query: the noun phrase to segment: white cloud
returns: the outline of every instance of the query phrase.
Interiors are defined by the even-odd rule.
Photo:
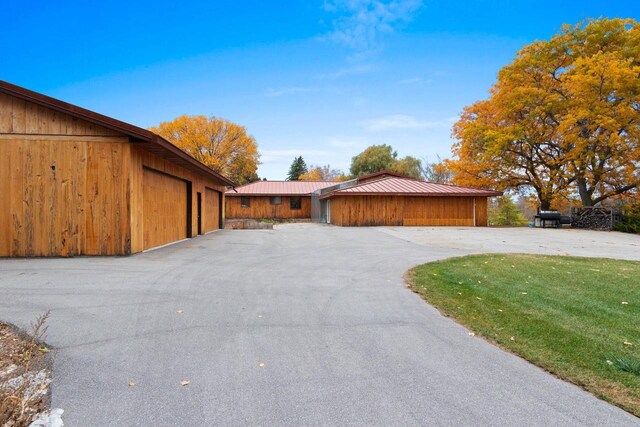
[[[399,115],[389,115],[369,120],[361,121],[360,125],[367,131],[407,130],[443,127],[449,127],[457,120],[457,116],[439,120],[421,120],[413,116],[407,115]]]
[[[397,28],[412,20],[414,14],[422,8],[423,4],[421,0],[327,0],[324,4],[325,11],[339,15],[333,21],[333,30],[327,34],[325,38],[357,50],[369,50],[375,48],[380,34],[393,32]]]

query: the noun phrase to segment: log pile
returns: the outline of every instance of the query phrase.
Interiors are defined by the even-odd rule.
[[[609,208],[599,207],[574,207],[572,209],[571,224],[573,228],[591,229],[598,230],[611,230],[616,222],[620,220],[620,214]]]

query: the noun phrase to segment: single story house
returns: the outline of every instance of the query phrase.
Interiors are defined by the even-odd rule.
[[[227,191],[227,218],[309,219],[341,226],[487,226],[487,197],[502,196],[502,192],[421,181],[387,171],[382,171],[343,182],[261,181]]]
[[[335,185],[335,182],[327,181],[258,181],[226,191],[226,219],[311,219],[311,194],[320,189]]]
[[[233,186],[232,182],[191,157],[168,141],[149,131],[11,84],[0,80],[0,256],[19,256],[127,255],[206,233],[224,227],[224,194],[227,186]]]

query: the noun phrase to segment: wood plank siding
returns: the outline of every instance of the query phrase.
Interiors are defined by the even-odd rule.
[[[418,197],[396,196],[335,196],[330,199],[330,223],[341,226],[475,226],[486,226],[486,197]]]
[[[210,188],[205,188],[203,206],[204,206],[203,225],[204,232],[206,233],[220,228],[221,224],[221,208],[220,206],[221,192]]]
[[[145,168],[143,172],[143,220],[144,250],[187,238],[188,224],[187,213],[187,183],[177,178]]]
[[[132,143],[130,137],[122,133],[0,92],[0,256],[126,255],[159,244],[167,243],[183,236],[161,234],[175,221],[182,221],[185,232],[190,221],[192,233],[197,233],[197,215],[187,219],[186,194],[179,205],[164,203],[165,210],[182,212],[180,217],[170,219],[151,213],[150,204],[162,205],[161,201],[148,197],[151,186],[162,180],[163,191],[158,192],[177,201],[181,197],[167,196],[168,192],[175,190],[172,178],[193,192],[205,192],[205,186],[222,193],[226,189],[221,183],[172,163],[145,150],[144,143]],[[145,171],[151,169],[176,177],[152,178]],[[218,216],[225,199],[218,198]],[[191,199],[193,212],[197,209],[195,196]]]
[[[226,203],[226,218],[231,219],[311,219],[311,196],[299,196],[301,199],[301,209],[291,209],[290,203],[291,201],[291,196],[280,196],[281,202],[279,205],[272,205],[269,196],[247,196],[250,201],[250,207],[241,207],[241,196],[227,196],[225,201]]]

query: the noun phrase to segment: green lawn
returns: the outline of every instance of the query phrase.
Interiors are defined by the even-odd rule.
[[[640,417],[640,262],[590,258],[498,254],[462,257],[421,265],[412,270],[409,279],[414,290],[444,314],[452,317],[476,333],[566,380],[578,385]]]

